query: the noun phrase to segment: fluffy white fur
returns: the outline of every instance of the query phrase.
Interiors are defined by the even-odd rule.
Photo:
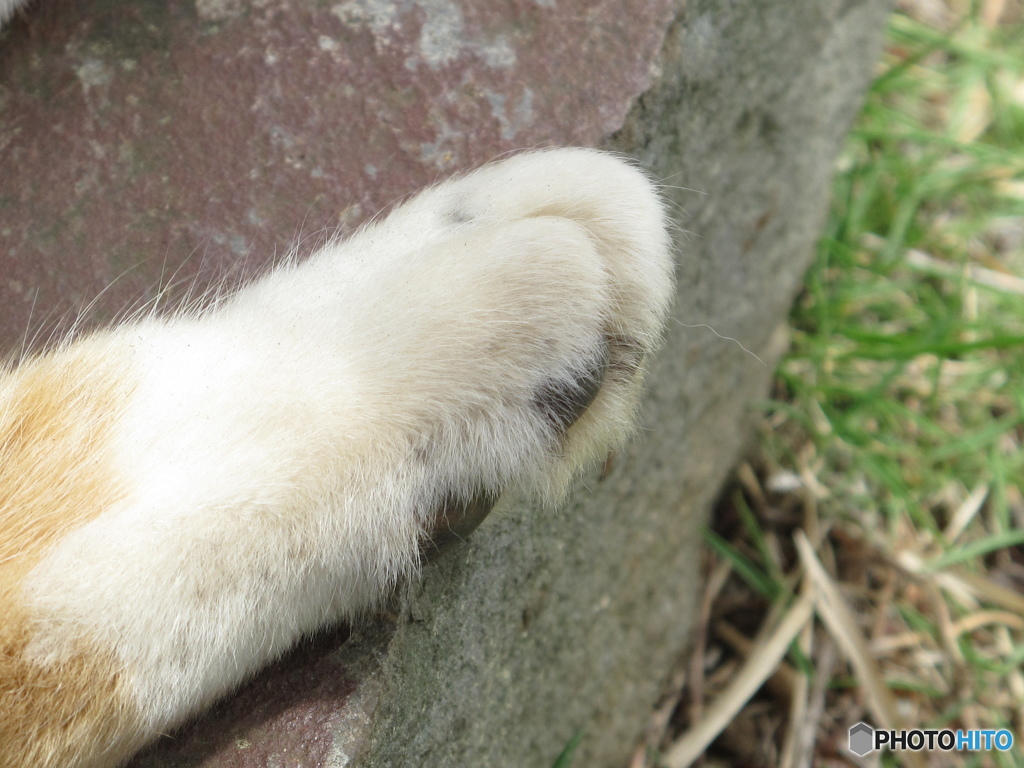
[[[49,547],[23,580],[23,601],[37,621],[27,652],[33,665],[59,665],[81,641],[114,652],[147,738],[173,727],[289,648],[304,632],[368,609],[416,566],[437,509],[449,501],[516,491],[556,501],[579,470],[631,431],[645,357],[659,341],[671,294],[671,258],[662,205],[644,174],[613,156],[581,148],[521,154],[429,189],[347,240],[329,245],[302,264],[283,266],[206,312],[125,325],[91,342],[117,364],[130,395],[112,417],[113,467],[124,496]],[[595,399],[566,433],[545,407],[545,394],[569,390],[596,370],[603,382]]]

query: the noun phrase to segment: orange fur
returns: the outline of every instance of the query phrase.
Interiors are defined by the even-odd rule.
[[[98,336],[27,362],[0,380],[0,529],[5,533],[0,543],[0,586],[10,583],[6,571],[11,567],[37,562],[44,550],[64,536],[70,530],[99,515],[101,511],[122,496],[108,462],[109,430],[128,387],[123,380],[126,367],[122,357],[108,348],[107,337]]]
[[[138,716],[121,688],[122,684],[114,658],[110,652],[81,643],[58,664],[43,665],[29,660],[26,650],[35,629],[32,618],[12,589],[8,588],[0,592],[3,620],[0,624],[0,767],[5,768],[80,768],[115,764],[135,751],[143,742]],[[97,760],[83,760],[84,756],[93,756]]]
[[[80,756],[101,753],[125,755],[136,747],[137,718],[121,693],[118,669],[111,652],[80,642],[59,661],[45,663],[32,659],[28,649],[35,632],[35,621],[21,594],[24,578],[49,547],[123,497],[124,491],[113,474],[107,449],[112,422],[130,387],[124,380],[125,360],[110,348],[107,337],[100,336],[30,361],[0,380],[0,566],[0,768],[64,768],[81,765]]]

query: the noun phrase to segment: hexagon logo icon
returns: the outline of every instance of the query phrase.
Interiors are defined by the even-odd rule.
[[[873,750],[873,737],[874,729],[862,721],[849,728],[849,750],[862,758]]]

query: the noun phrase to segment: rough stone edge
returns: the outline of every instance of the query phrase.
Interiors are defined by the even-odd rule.
[[[848,17],[844,29],[847,34],[844,40],[832,34],[823,46],[832,50],[823,55],[835,65],[851,64],[843,59],[843,49],[860,51],[859,67],[853,66],[854,79],[844,89],[846,93],[863,94],[870,81],[871,69],[880,46],[884,18],[889,6],[887,0],[867,0],[861,3],[849,2],[843,5],[840,15]],[[624,126],[610,141],[614,148],[637,158],[652,171],[669,175],[664,162],[641,126],[654,113],[666,118],[665,104],[673,99],[664,95],[671,92],[673,84],[662,80],[639,98],[624,122]],[[416,615],[416,604],[451,597],[451,590],[436,587],[440,583],[458,583],[466,578],[454,560],[426,574],[423,588],[414,588],[404,601],[406,615]],[[764,329],[753,352],[763,360],[768,374],[762,375],[755,389],[766,393],[771,379],[770,373],[785,350],[788,336],[784,318],[778,318],[779,322]],[[375,721],[371,742],[376,740],[377,751],[372,744],[368,753],[362,754],[357,764],[362,768],[386,765],[379,747],[380,743],[396,733],[395,724],[379,716]],[[824,150],[833,157],[838,153],[840,142],[860,108],[861,97],[847,98],[836,122],[843,127],[832,137],[817,137],[832,145]],[[781,299],[787,308],[799,287],[799,279],[810,262],[813,251],[813,242],[807,243],[800,257],[802,268],[795,270],[797,277]],[[737,439],[731,452],[733,460],[737,459],[750,434],[751,422],[747,414],[741,414],[736,426]],[[400,626],[385,661],[385,678],[399,672],[394,660],[397,646],[405,641],[406,629]],[[828,195],[822,195],[814,204],[811,229],[820,233],[827,210]],[[601,504],[601,499],[583,494],[572,503],[572,517],[581,506]],[[580,758],[584,765],[611,765],[619,762],[607,762],[584,749]],[[671,34],[661,57],[660,66],[663,72],[675,44]],[[640,734],[647,717],[646,711],[638,717],[635,733]],[[709,510],[704,508],[694,519],[694,529],[705,518]],[[713,492],[704,494],[705,506],[715,497],[719,483]],[[681,24],[687,10],[681,9],[672,27]],[[530,515],[537,511],[520,508],[515,513]],[[687,105],[679,100],[678,111],[685,112]],[[665,668],[665,683],[670,676],[672,668]],[[826,172],[822,181],[826,185],[832,173]],[[724,470],[719,473],[719,481],[724,480],[728,472]],[[825,69],[818,74],[825,79],[830,73]],[[696,564],[690,573],[696,574]],[[859,26],[862,34],[855,34]]]

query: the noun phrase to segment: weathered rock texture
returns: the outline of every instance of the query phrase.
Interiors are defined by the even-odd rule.
[[[393,613],[312,641],[198,722],[137,758],[132,766],[332,766],[549,766],[576,729],[587,729],[575,765],[622,767],[685,644],[696,597],[701,522],[743,442],[747,404],[765,393],[785,317],[822,221],[832,163],[870,73],[886,3],[882,0],[803,0],[754,4],[715,0],[476,0],[195,0],[46,0],[0,32],[0,341],[6,350],[20,350],[28,328],[49,332],[76,320],[85,304],[113,282],[83,322],[102,322],[124,305],[153,298],[155,287],[232,280],[326,227],[352,227],[397,198],[446,173],[518,147],[572,143],[604,145],[635,155],[663,181],[680,223],[679,296],[668,340],[654,369],[641,439],[616,456],[603,478],[592,472],[563,511],[536,510],[512,499],[466,544],[437,563],[396,598]]]

